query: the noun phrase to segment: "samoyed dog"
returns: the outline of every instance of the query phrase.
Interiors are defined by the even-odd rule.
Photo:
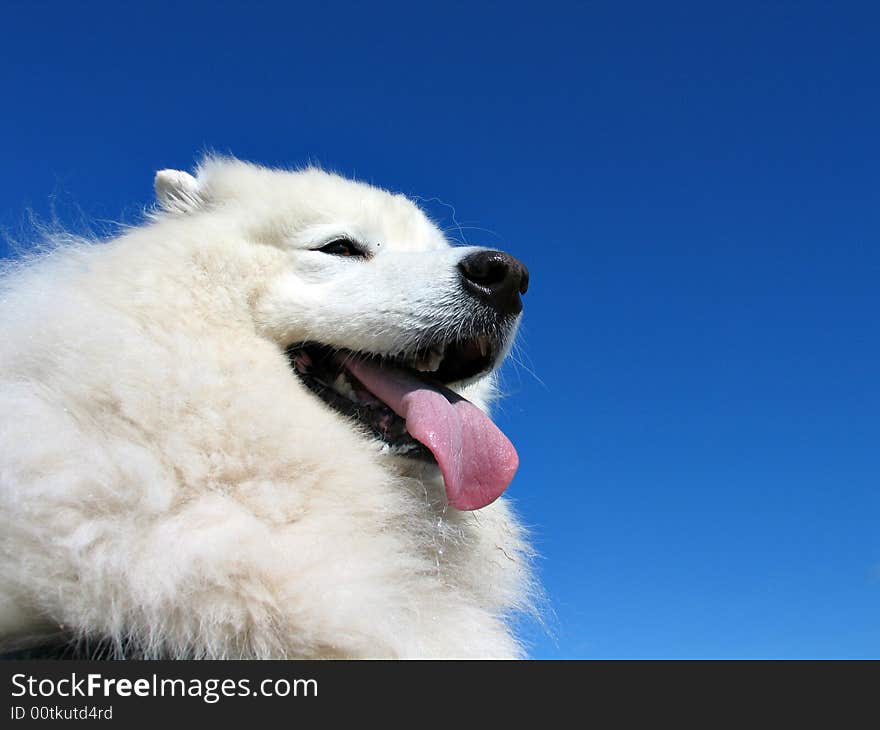
[[[511,617],[533,608],[534,584],[527,538],[502,494],[518,468],[516,450],[485,413],[493,394],[493,373],[512,345],[528,283],[526,266],[505,252],[452,245],[418,207],[407,198],[319,170],[282,171],[225,158],[208,158],[194,174],[163,169],[156,177],[157,206],[144,224],[104,242],[73,241],[8,266],[0,279],[0,630],[5,651],[36,645],[60,647],[80,658],[95,650],[118,658],[518,657],[524,652],[511,626]]]

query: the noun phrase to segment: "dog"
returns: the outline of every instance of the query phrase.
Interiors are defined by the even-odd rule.
[[[142,224],[106,241],[75,240],[8,264],[0,279],[0,630],[6,649],[47,646],[67,656],[129,658],[513,658],[525,655],[512,619],[535,611],[537,587],[529,538],[503,495],[517,468],[516,450],[485,413],[496,394],[494,375],[514,340],[528,283],[527,267],[503,251],[452,244],[410,199],[315,168],[287,171],[217,156],[204,158],[193,173],[163,169],[155,177],[157,202]]]

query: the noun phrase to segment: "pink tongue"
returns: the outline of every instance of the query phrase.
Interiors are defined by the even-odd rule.
[[[439,465],[444,479],[449,505],[460,510],[474,510],[488,505],[500,496],[512,480],[518,466],[518,456],[510,441],[481,410],[465,399],[438,385],[429,384],[409,372],[352,359],[344,364],[367,388],[406,421],[407,432],[431,451]]]

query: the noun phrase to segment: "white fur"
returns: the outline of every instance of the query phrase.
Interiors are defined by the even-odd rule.
[[[196,175],[162,170],[155,180],[160,210],[145,224],[107,242],[69,244],[7,271],[0,281],[0,632],[10,643],[60,632],[77,637],[109,639],[119,656],[225,657],[516,657],[523,651],[506,623],[514,611],[531,610],[533,591],[527,542],[504,497],[473,514],[447,508],[437,469],[382,455],[378,443],[319,401],[292,373],[283,347],[311,338],[341,347],[388,352],[413,346],[433,328],[451,332],[470,316],[455,291],[455,263],[471,249],[452,248],[422,212],[407,199],[318,170],[280,171],[215,157],[202,163]],[[344,233],[371,249],[369,261],[330,256],[310,249]],[[484,408],[492,384],[485,378],[462,390]]]

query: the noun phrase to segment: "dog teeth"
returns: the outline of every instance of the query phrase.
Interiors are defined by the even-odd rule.
[[[433,346],[426,355],[417,360],[414,365],[415,369],[421,372],[434,372],[438,370],[443,358],[443,352],[437,348]]]
[[[481,356],[485,357],[488,351],[489,347],[489,341],[485,338],[481,337],[477,339],[477,344],[480,351]]]
[[[333,387],[339,394],[343,395],[351,400],[356,401],[357,399],[356,395],[344,373],[340,373],[333,382]]]

